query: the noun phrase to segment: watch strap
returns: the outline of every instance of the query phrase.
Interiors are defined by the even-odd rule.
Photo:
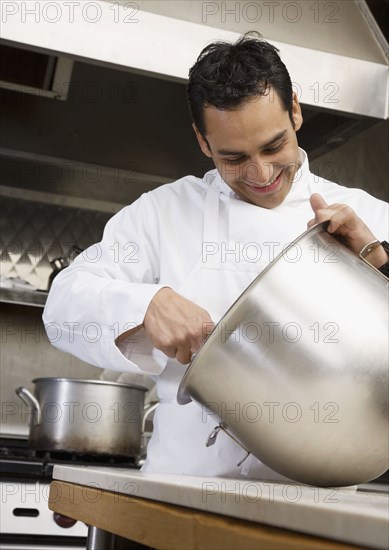
[[[379,271],[388,278],[389,278],[389,261],[385,263],[385,264],[378,268]],[[382,245],[385,251],[389,254],[389,243],[386,241],[382,241],[380,244]]]

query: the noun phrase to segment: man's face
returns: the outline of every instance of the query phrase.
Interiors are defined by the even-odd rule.
[[[277,94],[271,91],[268,95],[251,98],[233,110],[220,110],[212,106],[204,106],[204,119],[206,131],[205,140],[194,125],[195,131],[202,151],[213,160],[224,181],[245,201],[266,208],[274,208],[282,203],[290,190],[296,173],[301,164],[296,134],[302,123],[302,115],[296,96],[293,99],[293,111],[294,129],[289,116]]]

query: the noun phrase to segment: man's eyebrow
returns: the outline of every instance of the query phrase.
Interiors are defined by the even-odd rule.
[[[268,142],[262,145],[261,148],[264,149],[270,147],[282,138],[283,138],[287,131],[288,130],[283,130],[277,134]],[[221,149],[217,151],[217,153],[222,156],[244,156],[246,152],[240,151],[234,151],[226,149]]]

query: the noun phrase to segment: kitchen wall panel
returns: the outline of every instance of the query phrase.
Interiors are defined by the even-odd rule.
[[[312,171],[327,179],[337,182],[348,187],[362,188],[372,195],[385,201],[389,201],[389,120],[380,122],[357,135],[335,149],[316,159],[311,164]]]
[[[15,394],[15,388],[22,385],[33,391],[34,387],[31,380],[37,377],[67,377],[97,379],[101,376],[102,370],[86,363],[67,353],[60,352],[49,343],[41,320],[42,308],[27,307],[10,304],[1,304],[0,324],[1,328],[1,358],[0,381],[1,417],[1,434],[27,435],[30,418],[27,408]]]
[[[73,260],[72,246],[76,245],[83,249],[101,240],[103,229],[110,216],[109,214],[58,205],[7,197],[2,197],[2,213],[0,247],[0,263],[2,276],[9,278],[18,277],[29,283],[34,287],[41,290],[48,290],[49,277],[53,270],[49,262],[61,256]]]

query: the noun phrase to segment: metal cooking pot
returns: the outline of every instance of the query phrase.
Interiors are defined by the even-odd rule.
[[[388,385],[388,281],[381,273],[364,262],[325,231],[328,221],[312,227],[288,246],[250,285],[222,318],[188,368],[178,390],[178,402],[182,405],[194,400],[222,422],[211,434],[207,444],[214,444],[219,429],[224,429],[248,451],[272,469],[296,481],[321,486],[344,486],[366,482],[384,473],[389,468]]]
[[[75,452],[73,453],[136,457],[139,453],[140,447],[145,393],[148,389],[143,386],[106,381],[56,378],[38,378],[32,381],[35,385],[33,396],[24,386],[15,390],[19,397],[30,407],[32,412],[29,436],[29,447],[39,450]]]

